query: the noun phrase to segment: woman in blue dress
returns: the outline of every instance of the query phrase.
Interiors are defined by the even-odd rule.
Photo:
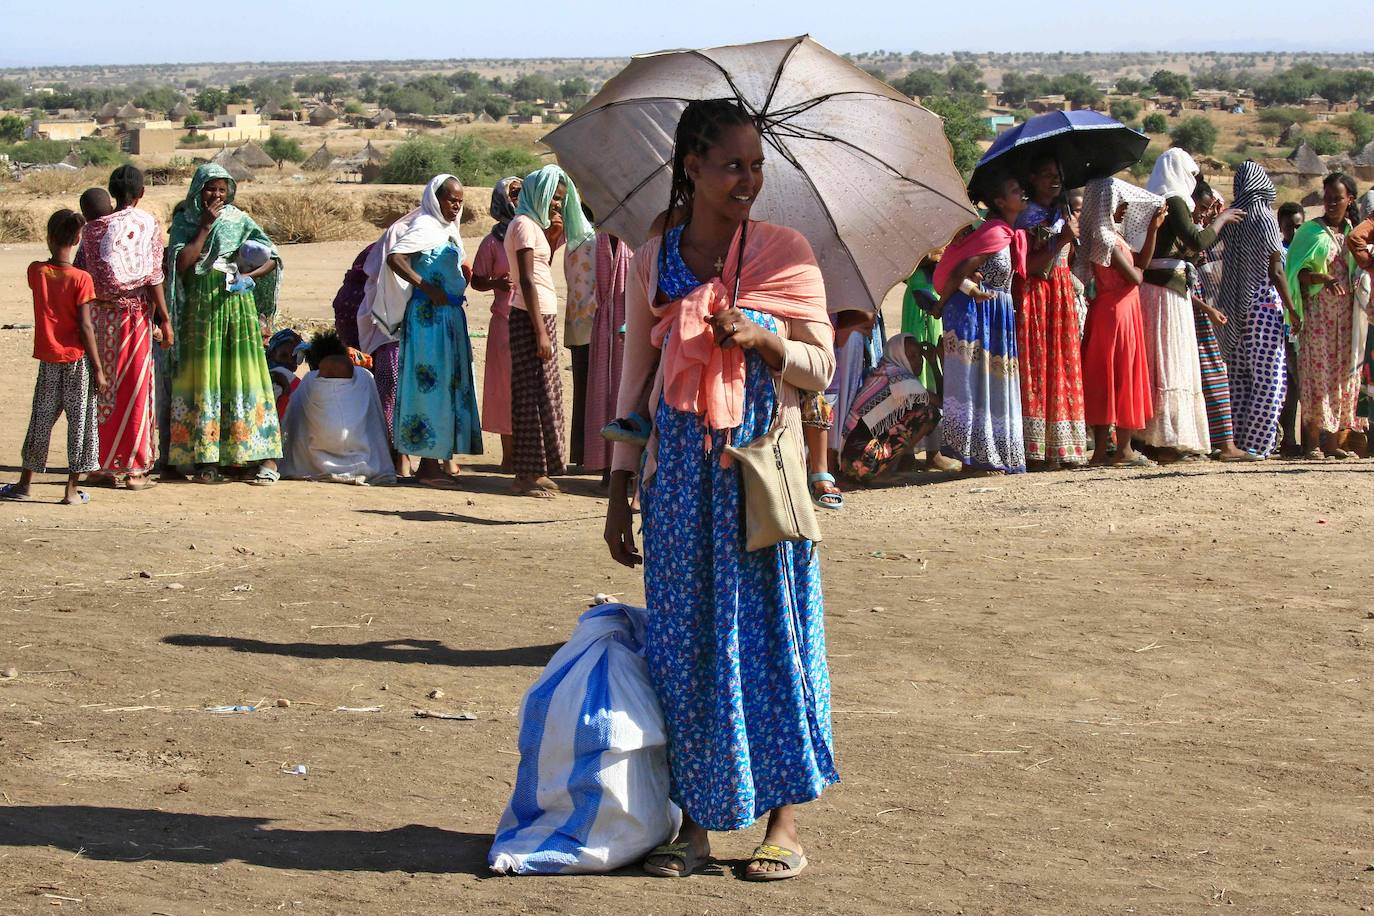
[[[937,268],[934,282],[941,299],[937,305],[943,322],[943,454],[960,461],[968,473],[1018,473],[1026,470],[1015,310],[1012,294],[1013,276],[1026,276],[1028,240],[1025,231],[1012,228],[1026,205],[1024,190],[1016,178],[1001,176],[987,180],[986,187],[971,189],[971,193],[989,206],[987,219],[971,234],[948,247]]]
[[[810,542],[786,542],[756,551],[745,550],[740,473],[723,458],[725,444],[744,445],[769,430],[778,412],[794,448],[802,448],[798,390],[824,391],[833,371],[833,329],[826,314],[823,283],[811,249],[799,232],[747,219],[763,183],[761,135],[748,114],[732,101],[690,102],[677,127],[670,212],[682,217],[639,250],[627,295],[627,334],[617,416],[654,416],[654,429],[647,444],[618,442],[615,447],[605,536],[614,559],[628,567],[643,562],[650,621],[645,658],[667,722],[673,798],[684,811],[679,836],[650,853],[643,866],[649,874],[674,877],[690,874],[710,858],[709,831],[741,830],[768,814],[767,830],[743,874],[752,881],[793,877],[806,866],[794,811],[838,780],[834,762],[818,551]],[[645,555],[635,549],[629,487],[639,473]],[[737,274],[738,300],[731,300]]]
[[[467,283],[463,271],[464,254],[459,229],[464,190],[457,178],[443,174],[430,181],[422,200],[421,213],[387,255],[386,264],[395,277],[406,283],[409,293],[398,329],[401,346],[393,435],[397,453],[421,457],[415,480],[431,487],[452,488],[457,485],[441,464],[457,454],[482,455],[482,438],[472,366],[472,354],[464,308]]]

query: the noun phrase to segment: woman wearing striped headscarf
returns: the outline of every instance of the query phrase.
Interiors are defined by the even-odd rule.
[[[1296,320],[1283,269],[1284,246],[1273,207],[1277,190],[1264,168],[1249,159],[1238,168],[1234,183],[1234,206],[1246,214],[1240,222],[1227,227],[1220,236],[1224,246],[1222,279],[1217,304],[1228,320],[1220,329],[1222,351],[1228,367],[1235,444],[1253,456],[1268,457],[1277,446],[1279,416],[1283,408],[1285,389],[1285,311]]]

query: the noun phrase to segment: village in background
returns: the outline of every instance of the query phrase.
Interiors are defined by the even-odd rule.
[[[283,244],[370,238],[413,205],[413,186],[440,172],[454,172],[470,186],[486,187],[505,174],[525,174],[551,157],[539,138],[577,111],[626,61],[622,59],[497,60],[209,64],[55,67],[0,70],[0,242],[41,242],[43,218],[59,200],[97,184],[117,162],[134,161],[146,170],[151,188],[144,205],[165,222],[198,163],[213,158],[247,187],[239,202]],[[1163,148],[1184,145],[1225,194],[1235,165],[1249,157],[1261,161],[1280,188],[1280,199],[1317,205],[1320,178],[1333,169],[1347,170],[1363,182],[1374,180],[1374,54],[1216,53],[1203,54],[965,53],[943,55],[878,51],[845,56],[942,116],[957,165],[967,173],[996,134],[1046,111],[1095,108],[1149,134],[1151,147],[1129,177],[1141,182]],[[484,195],[470,194],[464,220],[469,235],[486,231]]]

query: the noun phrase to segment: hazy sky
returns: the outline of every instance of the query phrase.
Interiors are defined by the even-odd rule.
[[[476,0],[330,0],[238,0],[210,5],[174,0],[161,4],[114,0],[5,0],[0,65],[429,58],[620,56],[667,48],[711,46],[807,33],[836,51],[893,50],[1374,50],[1374,16],[1352,14],[1359,4],[1343,6],[1338,17],[1296,14],[1292,0],[1157,0],[1078,2],[948,2],[944,0],[620,0],[511,3]]]

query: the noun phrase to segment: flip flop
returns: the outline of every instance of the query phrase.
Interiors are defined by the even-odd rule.
[[[840,492],[818,492],[816,483],[825,483],[836,484],[836,478],[831,474],[825,472],[808,475],[808,486],[811,492],[813,503],[819,508],[840,511],[844,506],[844,495]]]
[[[745,870],[744,879],[750,881],[776,881],[794,877],[802,872],[808,865],[806,857],[802,854],[780,846],[765,843],[758,846],[750,857],[750,862],[775,862],[786,866],[783,870],[751,871]]]
[[[555,492],[549,490],[533,482],[527,484],[517,482],[512,488],[512,493],[517,496],[541,499],[552,499],[556,496]]]
[[[562,492],[561,487],[551,479],[547,477],[539,477],[534,481],[537,486],[556,494]]]
[[[601,429],[601,435],[606,441],[633,444],[646,444],[649,437],[651,426],[650,422],[637,413],[632,413],[626,418],[616,418]]]
[[[252,479],[248,481],[250,485],[263,487],[275,485],[281,478],[279,470],[262,466],[259,466]]]
[[[201,484],[214,485],[221,484],[226,482],[224,475],[216,467],[208,467],[196,471],[190,479],[196,483]]]
[[[125,484],[125,488],[132,491],[139,491],[147,489],[157,485],[158,481],[146,475],[132,476],[126,478]]]
[[[417,485],[428,487],[434,489],[456,491],[462,488],[460,483],[447,475],[442,475],[437,477],[426,477],[414,476],[408,479]]]
[[[1308,460],[1316,460],[1318,461],[1325,460],[1327,456],[1320,448],[1313,448],[1304,453],[1303,457]]]
[[[90,503],[90,495],[84,490],[78,489],[76,492],[76,500],[72,503],[65,498],[59,502],[63,505],[84,505]]]
[[[709,856],[702,857],[695,854],[688,842],[667,843],[656,848],[646,856],[643,866],[643,871],[651,876],[670,878],[686,878],[709,861]],[[663,865],[651,865],[648,860],[656,857],[675,859],[682,861],[682,869],[673,869]]]
[[[1143,454],[1136,452],[1131,459],[1123,461],[1113,461],[1107,466],[1118,468],[1158,468],[1159,464]]]
[[[20,493],[19,484],[15,483],[9,483],[0,488],[0,500],[21,502],[22,501],[30,501],[32,498],[28,493]]]

